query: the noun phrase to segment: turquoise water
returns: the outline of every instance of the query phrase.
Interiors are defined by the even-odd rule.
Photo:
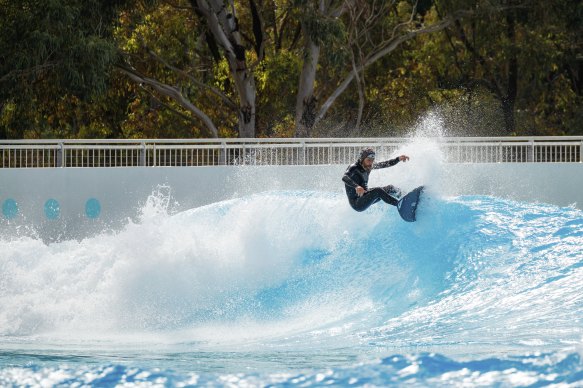
[[[394,208],[378,205],[363,213],[352,212],[341,194],[309,191],[270,191],[173,214],[161,209],[146,209],[139,223],[129,221],[122,231],[106,231],[91,238],[47,244],[30,234],[19,237],[0,237],[0,385],[60,386],[252,386],[387,385],[440,386],[541,386],[560,384],[583,387],[583,212],[575,208],[562,208],[546,204],[516,202],[488,196],[440,197],[429,189],[419,207],[417,223],[403,223]]]

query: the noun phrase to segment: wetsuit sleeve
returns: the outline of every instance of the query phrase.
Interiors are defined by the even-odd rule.
[[[343,182],[347,185],[354,188],[358,187],[359,185],[350,178],[347,171],[347,173],[345,173],[342,179]]]
[[[342,181],[347,185],[353,188],[355,188],[359,186],[359,184],[354,181],[351,176],[353,172],[354,166],[353,168],[352,166],[348,168],[342,178]]]
[[[385,168],[393,166],[398,163],[400,162],[399,157],[385,161],[373,164],[373,169],[378,169]]]

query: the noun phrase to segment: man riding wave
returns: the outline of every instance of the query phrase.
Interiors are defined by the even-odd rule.
[[[381,162],[375,163],[375,151],[371,148],[366,148],[361,151],[359,159],[354,163],[348,167],[342,179],[345,184],[346,193],[351,207],[358,212],[363,211],[373,204],[381,200],[396,207],[401,190],[391,185],[383,187],[368,188],[368,181],[370,172],[374,169],[387,168],[395,165],[401,161],[405,162],[409,160],[409,156],[403,155],[396,158]]]

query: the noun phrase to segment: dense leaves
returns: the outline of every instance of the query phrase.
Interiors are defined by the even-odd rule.
[[[303,119],[302,133],[311,136],[394,136],[405,134],[426,112],[440,112],[451,135],[548,135],[583,134],[583,2],[574,0],[477,0],[380,1],[376,0],[151,0],[147,1],[117,0],[0,0],[0,138],[167,138],[239,136],[250,122],[254,136],[296,136],[298,117]]]
[[[111,21],[115,20],[117,7],[122,5],[117,1],[78,0],[74,1],[56,0],[39,1],[31,0],[15,1],[1,0],[0,8],[0,137],[47,137],[76,136],[88,125],[95,126],[96,135],[101,136],[107,135],[96,128],[107,124],[97,117],[87,118],[75,111],[90,109],[93,99],[106,94],[112,85],[108,79],[108,75],[119,53],[111,38]]]

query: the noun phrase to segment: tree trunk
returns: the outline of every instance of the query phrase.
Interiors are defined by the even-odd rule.
[[[504,117],[504,121],[506,134],[511,134],[514,132],[515,128],[514,104],[514,100],[505,99],[501,102]]]
[[[245,46],[243,47],[233,1],[231,0],[191,0],[191,3],[197,12],[203,16],[210,31],[217,43],[224,51],[236,88],[239,99],[239,138],[255,138],[256,90],[254,76],[247,63]]]
[[[518,81],[518,68],[516,40],[515,33],[515,10],[511,9],[507,13],[507,36],[511,44],[511,52],[508,67],[508,72],[507,95],[503,102],[503,108],[506,131],[507,134],[512,134],[515,130],[515,121],[514,108],[517,95]]]
[[[313,127],[315,121],[317,105],[317,100],[314,95],[314,88],[317,65],[319,60],[320,46],[312,40],[307,30],[303,26],[305,43],[305,56],[300,77],[296,102],[295,117],[295,137],[309,137],[311,128]]]
[[[195,116],[201,120],[214,138],[218,138],[218,130],[208,115],[203,112],[185,97],[178,88],[163,83],[154,79],[142,75],[130,68],[118,64],[117,69],[129,76],[132,80],[140,85],[145,84],[150,86],[158,92],[173,99],[184,108],[189,111]]]
[[[318,103],[317,99],[314,93],[317,67],[319,60],[321,45],[321,41],[317,42],[311,37],[317,32],[309,30],[306,20],[302,20],[300,30],[304,37],[304,54],[302,70],[300,76],[297,96],[296,100],[295,119],[295,137],[309,137],[311,130],[317,121]],[[320,18],[339,18],[345,10],[344,1],[325,0],[313,1],[312,7],[305,11],[315,13]]]
[[[248,69],[235,70],[232,74],[238,91],[239,97],[239,138],[255,138],[256,108],[256,89],[253,75],[249,71]]]
[[[357,84],[357,88],[359,97],[359,103],[357,119],[354,129],[355,133],[359,134],[361,125],[364,108],[365,100],[364,90],[364,85],[362,81],[359,76],[359,71],[356,65],[355,57],[353,52],[351,52],[351,57],[353,69],[355,76]]]

